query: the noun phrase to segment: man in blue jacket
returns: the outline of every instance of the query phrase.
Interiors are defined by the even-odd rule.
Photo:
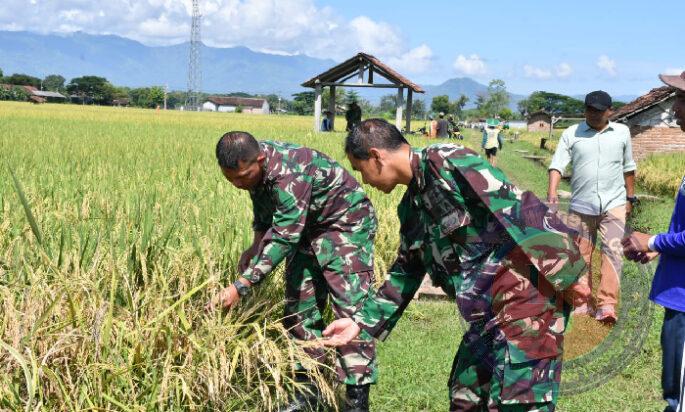
[[[683,356],[685,345],[685,176],[678,193],[670,226],[668,232],[655,235],[635,232],[623,240],[624,253],[628,259],[645,263],[660,255],[660,260],[653,281],[650,299],[666,309],[661,333],[662,357],[662,384],[663,396],[668,404],[663,412],[682,412],[685,407],[683,403],[684,388],[683,375],[685,367]],[[685,133],[685,72],[679,75],[659,75],[662,81],[676,90],[676,99],[672,108],[678,125]]]

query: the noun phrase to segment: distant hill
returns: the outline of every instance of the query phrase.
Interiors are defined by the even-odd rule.
[[[478,95],[487,93],[487,86],[477,82],[470,78],[466,77],[450,79],[439,85],[431,85],[423,86],[427,94],[417,97],[419,99],[423,98],[429,108],[433,97],[441,95],[448,95],[451,100],[457,100],[462,94],[469,97],[469,101],[465,108],[471,108],[475,107],[475,102]],[[514,94],[510,94],[510,108],[516,111],[518,102],[526,98],[526,96]]]
[[[68,79],[84,75],[95,75],[105,77],[115,85],[137,87],[167,84],[171,90],[185,90],[187,86],[187,63],[189,50],[188,43],[164,47],[150,47],[129,39],[110,35],[91,35],[79,32],[65,35],[45,35],[26,32],[16,32],[0,31],[0,67],[6,75],[17,72],[43,77],[49,74],[60,74]],[[304,55],[286,56],[255,52],[245,47],[221,48],[202,46],[203,91],[212,93],[219,92],[242,91],[253,93],[266,93],[277,92],[284,96],[305,90],[299,86],[302,82],[334,65],[335,61],[312,58]]]
[[[6,75],[17,72],[42,77],[51,74],[60,74],[69,79],[84,75],[95,75],[105,77],[114,84],[120,86],[138,87],[167,84],[171,90],[186,90],[187,74],[188,44],[154,47],[144,45],[136,41],[113,35],[92,35],[80,32],[68,34],[39,34],[22,31],[0,31],[0,67]],[[313,58],[303,55],[286,56],[256,52],[244,47],[220,48],[202,46],[202,90],[209,93],[248,92],[252,94],[275,93],[290,99],[291,94],[305,90],[299,84],[337,64],[334,60]],[[450,79],[438,85],[424,85],[426,95],[416,94],[415,99],[423,99],[429,108],[433,96],[448,95],[452,101],[464,94],[470,98],[467,108],[473,108],[478,94],[487,92],[487,86],[467,77]],[[394,94],[394,90],[380,90],[366,91],[365,96],[377,104],[383,94]],[[518,102],[527,96],[511,94],[510,108],[516,111]],[[637,96],[617,96],[616,100],[628,102]]]

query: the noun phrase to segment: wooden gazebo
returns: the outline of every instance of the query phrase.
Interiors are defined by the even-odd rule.
[[[396,113],[396,127],[401,130],[402,115],[404,103],[404,89],[407,89],[406,108],[406,130],[410,131],[412,107],[412,98],[413,92],[420,93],[425,93],[424,89],[407,79],[372,55],[364,53],[359,53],[353,57],[303,83],[302,87],[315,88],[315,120],[314,129],[316,133],[320,130],[322,107],[322,92],[324,87],[330,87],[330,96],[335,96],[336,86],[348,87],[397,88]],[[329,111],[335,114],[335,99],[331,98],[329,102]],[[387,81],[380,83],[373,83],[379,76]],[[366,83],[364,80],[366,74]]]

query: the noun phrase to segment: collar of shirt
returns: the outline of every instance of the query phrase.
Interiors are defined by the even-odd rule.
[[[423,153],[420,149],[416,149],[412,148],[409,155],[412,172],[413,176],[410,185],[414,185],[420,193],[424,189],[426,184],[425,179],[425,175],[424,171],[425,167],[425,162],[423,158]]]
[[[586,121],[584,121],[580,123],[579,128],[584,132],[594,132],[594,134],[601,134],[609,131],[613,131],[614,130],[614,126],[612,122],[609,122],[605,128],[601,131],[597,131],[597,130],[592,128]]]
[[[272,147],[264,142],[259,142],[260,147],[262,151],[262,154],[266,157],[262,165],[262,179],[260,183],[257,187],[264,187],[268,182],[268,178],[269,164],[271,160],[272,152]]]

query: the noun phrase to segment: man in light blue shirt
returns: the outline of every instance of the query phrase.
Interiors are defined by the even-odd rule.
[[[585,121],[570,127],[563,132],[549,168],[548,202],[552,204],[559,203],[557,190],[562,174],[568,165],[572,163],[572,194],[568,225],[579,230],[581,237],[580,248],[588,266],[588,274],[592,274],[592,258],[598,231],[602,236],[601,253],[601,278],[596,299],[596,318],[602,322],[613,323],[617,320],[615,307],[618,301],[623,257],[620,242],[624,235],[626,215],[630,213],[634,200],[634,178],[636,166],[632,156],[631,136],[627,126],[608,121],[611,115],[611,98],[605,91],[594,91],[585,97]],[[593,314],[589,306],[576,309],[576,314]],[[582,281],[592,288],[592,275],[585,275]]]

